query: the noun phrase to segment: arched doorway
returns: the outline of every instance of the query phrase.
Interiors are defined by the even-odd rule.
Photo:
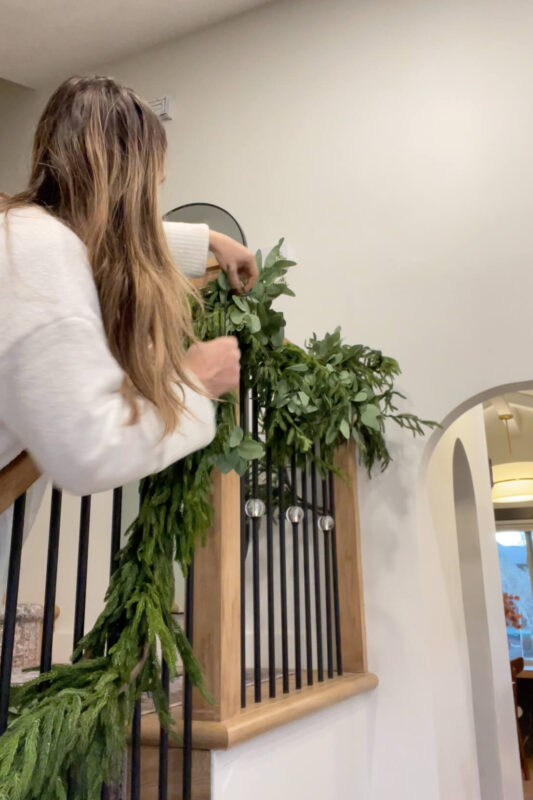
[[[427,604],[429,667],[434,678],[433,709],[441,800],[453,797],[475,800],[519,800],[523,797],[501,587],[485,428],[481,401],[503,391],[503,386],[465,402],[447,417],[447,423],[428,446],[422,495],[428,515],[421,515],[420,544],[425,571],[423,588]],[[451,752],[456,769],[449,769]]]

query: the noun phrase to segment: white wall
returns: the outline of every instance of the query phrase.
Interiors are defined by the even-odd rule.
[[[252,246],[267,247],[285,234],[291,255],[300,263],[290,279],[298,297],[284,304],[289,319],[288,336],[297,342],[341,324],[347,340],[375,345],[399,359],[404,371],[400,384],[418,414],[440,420],[457,416],[456,408],[496,386],[531,381],[530,324],[533,194],[531,73],[533,68],[533,7],[526,0],[473,2],[451,0],[357,3],[346,0],[280,2],[174,43],[101,68],[151,97],[168,92],[174,98],[175,119],[168,123],[169,159],[162,209],[202,198],[229,208],[243,225]],[[395,462],[388,472],[360,485],[370,669],[380,674],[379,690],[214,759],[214,792],[217,800],[270,797],[291,798],[300,790],[330,800],[359,796],[365,800],[472,800],[476,751],[471,729],[463,630],[447,621],[445,662],[452,664],[459,683],[434,672],[435,652],[430,633],[432,604],[441,608],[448,591],[461,592],[457,574],[450,586],[428,584],[428,575],[443,570],[456,558],[456,545],[442,543],[432,522],[417,512],[430,450],[394,429],[390,433]],[[508,800],[519,797],[515,755],[509,750],[504,771]],[[23,138],[45,98],[40,95],[31,114],[26,108],[14,119]],[[506,697],[507,665],[493,653],[496,684]],[[12,190],[22,172],[7,164],[0,183]],[[488,617],[499,620],[499,596],[493,595]],[[466,764],[463,777],[455,775],[458,764]]]
[[[211,765],[214,773],[212,800],[223,800],[254,797],[254,800],[270,800],[274,798],[330,798],[341,799],[374,797],[372,771],[369,767],[375,743],[376,730],[373,724],[375,696],[366,703],[353,699],[319,714],[308,717],[304,723],[294,724],[262,736],[258,739],[227,751],[216,751]]]

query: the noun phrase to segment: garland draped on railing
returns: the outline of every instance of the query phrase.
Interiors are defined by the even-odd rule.
[[[171,679],[177,675],[178,653],[194,685],[208,698],[201,669],[180,626],[171,615],[174,598],[173,560],[177,560],[185,574],[197,540],[204,540],[212,520],[211,469],[243,473],[252,459],[262,459],[264,446],[243,433],[236,420],[234,395],[225,396],[217,405],[217,434],[210,446],[141,482],[141,510],[130,528],[106,596],[105,607],[92,630],[79,642],[71,665],[57,666],[23,686],[12,689],[10,725],[0,740],[0,800],[67,800],[100,800],[101,785],[118,779],[135,701],[145,692],[150,692],[162,724],[168,728],[171,722],[167,701],[161,684],[161,658],[168,664]],[[344,345],[339,329],[319,340],[314,334],[305,348],[284,342],[285,316],[271,307],[277,296],[293,294],[284,278],[292,263],[281,256],[282,239],[262,264],[259,252],[260,279],[246,296],[233,295],[223,273],[204,290],[204,309],[194,300],[193,311],[198,339],[206,340],[224,333],[238,335],[245,381],[252,375],[261,411],[260,427],[264,443],[271,448],[273,466],[281,466],[294,454],[299,464],[306,455],[317,460],[319,468],[333,468],[333,452],[340,442],[352,439],[357,445],[360,459],[369,472],[376,465],[385,470],[391,459],[383,433],[387,418],[418,436],[434,424],[397,411],[394,380],[400,371],[397,362],[365,346]],[[321,441],[320,456],[314,454],[312,444]]]

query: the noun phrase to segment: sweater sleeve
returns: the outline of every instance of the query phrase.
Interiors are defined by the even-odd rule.
[[[163,226],[171,255],[176,265],[186,276],[191,278],[200,277],[205,275],[209,242],[209,228],[207,224],[199,224],[163,221]]]
[[[207,397],[184,386],[176,386],[176,391],[182,391],[186,407],[176,431],[164,437],[162,421],[155,408],[147,400],[139,399],[139,419],[133,424],[129,424],[130,408],[120,391],[124,373],[109,350],[103,328],[92,318],[68,317],[40,327],[11,347],[0,359],[0,417],[33,457],[38,467],[60,487],[79,495],[104,491],[156,472],[208,444],[215,435],[214,406]]]

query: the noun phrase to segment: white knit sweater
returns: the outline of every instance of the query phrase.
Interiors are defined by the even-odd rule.
[[[151,403],[143,402],[138,422],[128,426],[129,407],[120,391],[124,374],[108,348],[95,285],[84,244],[70,229],[40,208],[27,207],[0,216],[0,469],[25,448],[32,456],[40,470],[62,488],[76,494],[91,494],[124,484],[158,471],[211,441],[215,433],[213,404],[204,396],[184,386],[187,410],[176,432],[162,439],[162,421]],[[177,223],[164,223],[171,252],[179,268],[189,276],[201,276],[205,270],[208,247],[208,226]]]

